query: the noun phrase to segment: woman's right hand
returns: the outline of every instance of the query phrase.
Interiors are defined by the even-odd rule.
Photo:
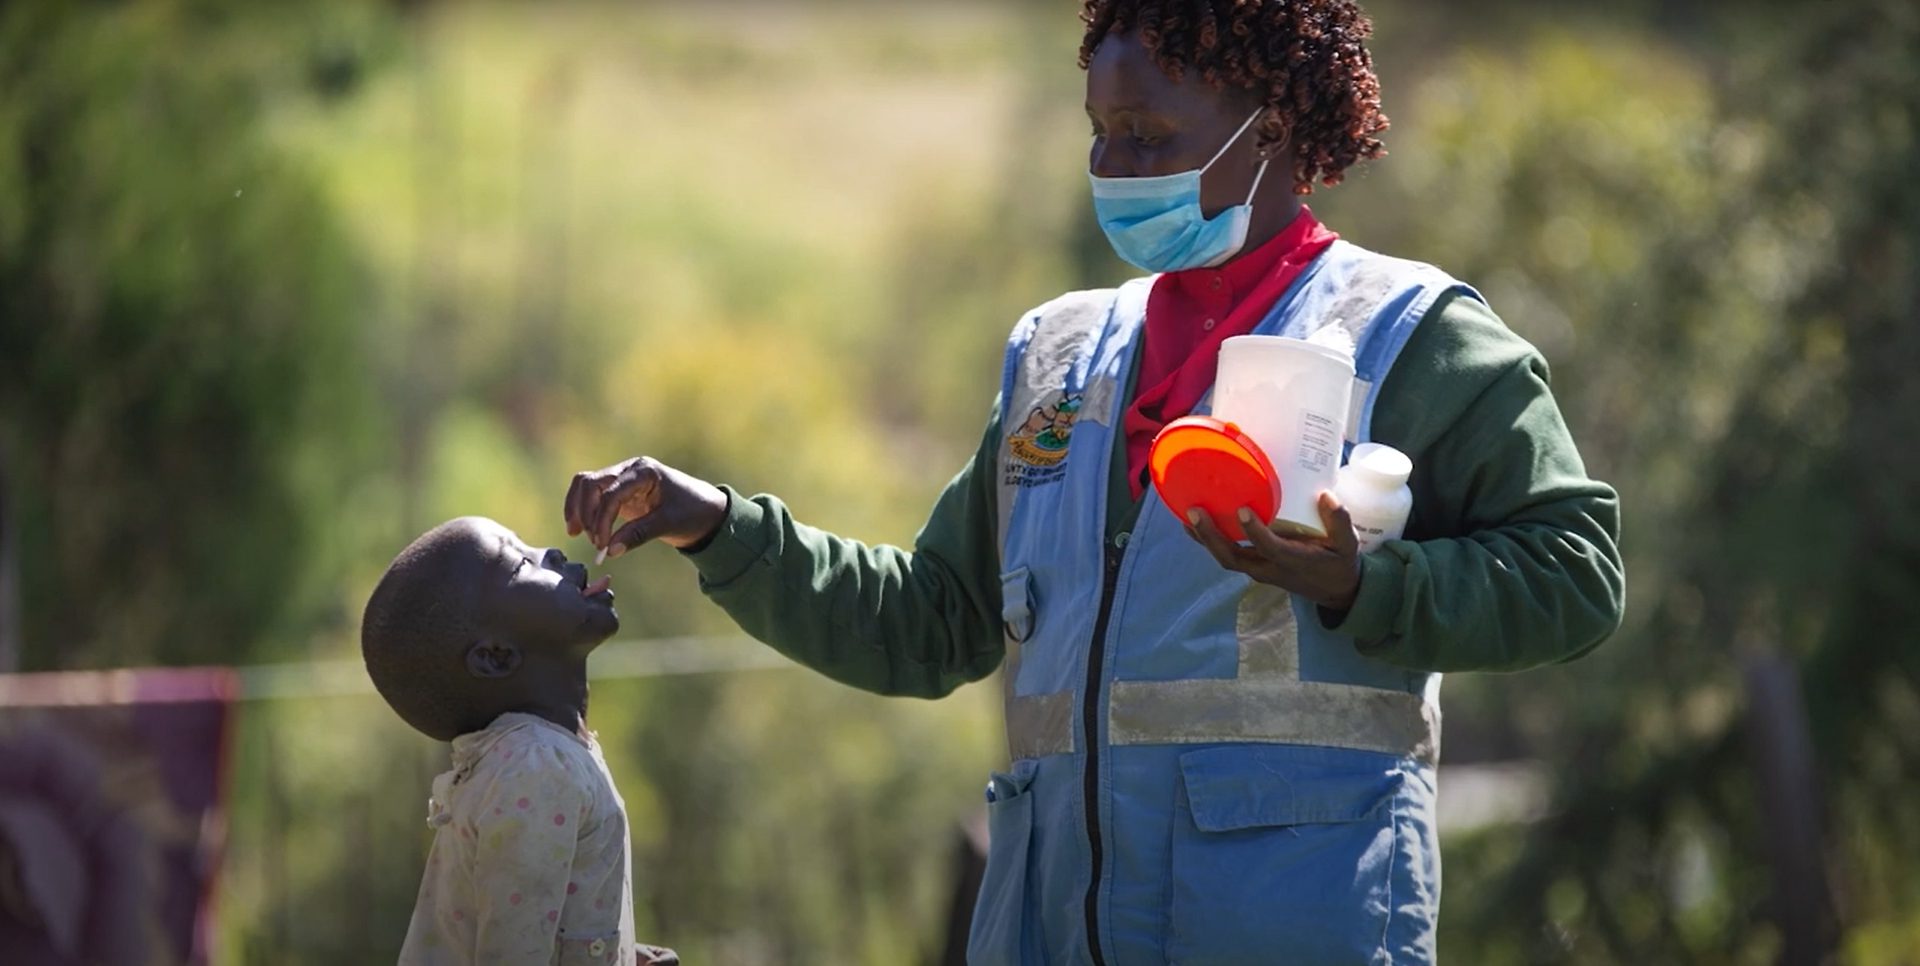
[[[642,455],[603,469],[575,474],[565,500],[564,513],[568,536],[586,533],[593,545],[614,557],[656,538],[680,550],[707,540],[724,521],[728,507],[728,496],[716,486]]]

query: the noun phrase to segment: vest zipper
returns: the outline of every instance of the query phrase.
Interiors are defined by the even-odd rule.
[[[1098,717],[1104,661],[1104,644],[1126,543],[1117,538],[1104,547],[1105,569],[1103,587],[1087,663],[1087,675],[1083,707],[1083,733],[1087,744],[1083,780],[1091,875],[1085,902],[1085,922],[1093,966],[1105,966],[1098,928],[1098,906],[1100,883],[1103,872],[1103,846],[1099,815],[1098,775],[1099,761]]]

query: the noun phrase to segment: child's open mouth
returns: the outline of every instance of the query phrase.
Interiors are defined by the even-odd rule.
[[[591,598],[605,593],[609,590],[611,582],[611,575],[603,575],[589,583],[584,584],[581,590],[582,597]]]

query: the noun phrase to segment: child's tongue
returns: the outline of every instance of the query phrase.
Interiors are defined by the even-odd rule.
[[[583,587],[581,593],[583,597],[592,597],[607,590],[611,583],[611,575],[603,575]]]

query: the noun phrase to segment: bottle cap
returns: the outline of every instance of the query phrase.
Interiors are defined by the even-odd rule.
[[[1412,469],[1411,459],[1396,449],[1380,443],[1367,443],[1354,446],[1343,472],[1365,485],[1383,490],[1396,490],[1407,483]]]
[[[1237,511],[1249,507],[1262,522],[1271,520],[1279,509],[1281,488],[1278,474],[1261,448],[1235,425],[1209,416],[1189,416],[1169,422],[1155,437],[1149,453],[1149,469],[1154,486],[1169,509],[1186,525],[1188,511],[1198,506],[1224,535],[1237,540],[1242,533]]]

